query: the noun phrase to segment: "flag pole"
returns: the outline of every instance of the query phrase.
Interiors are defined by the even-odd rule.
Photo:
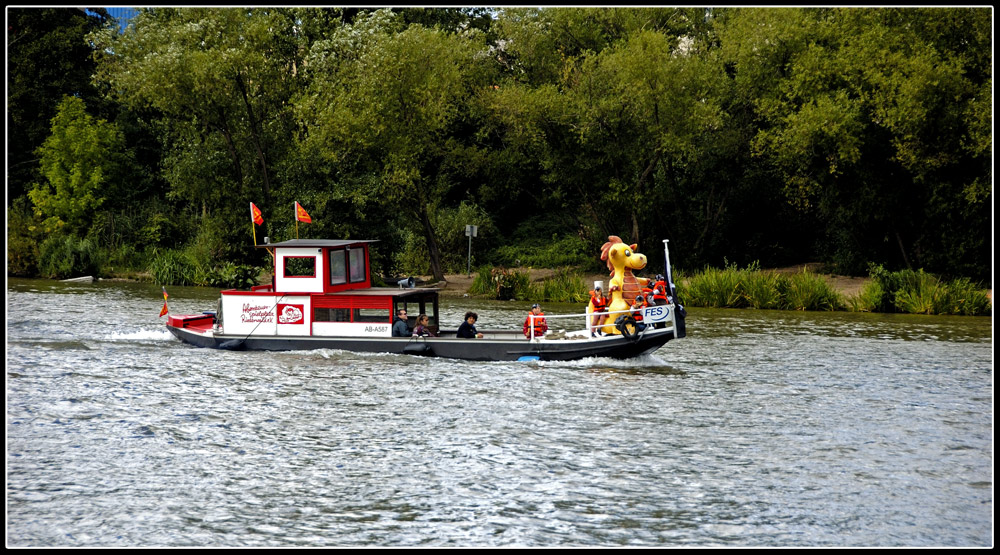
[[[296,234],[296,239],[300,238],[299,237],[298,230],[298,220],[297,207],[297,203],[293,203],[293,214],[295,218]]]

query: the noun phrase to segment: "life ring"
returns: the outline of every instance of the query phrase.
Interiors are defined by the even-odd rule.
[[[627,315],[619,318],[616,322],[616,327],[624,338],[629,341],[634,341],[638,339],[639,333],[637,327],[637,323],[634,317]]]

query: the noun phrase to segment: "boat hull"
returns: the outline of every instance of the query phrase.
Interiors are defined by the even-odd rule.
[[[556,360],[576,360],[591,357],[604,357],[622,359],[637,357],[654,351],[675,337],[673,329],[649,329],[635,338],[613,336],[585,339],[548,339],[529,341],[515,333],[495,333],[481,339],[462,339],[451,337],[376,338],[307,336],[253,336],[245,337],[215,333],[211,328],[168,326],[168,330],[182,341],[200,347],[237,350],[254,350],[277,351],[327,349],[357,352],[406,354],[478,361]]]

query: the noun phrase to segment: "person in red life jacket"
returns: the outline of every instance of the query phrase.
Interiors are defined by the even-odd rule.
[[[647,298],[653,294],[653,290],[654,284],[653,280],[647,280],[645,287],[642,288],[641,292],[642,296]]]
[[[663,275],[656,275],[656,281],[653,285],[653,296],[655,305],[664,305],[668,304],[667,295],[667,287]]]
[[[638,295],[629,309],[633,311],[632,315],[636,323],[636,331],[641,331],[645,329],[646,325],[644,322],[643,311],[648,305],[645,299],[642,295]]]
[[[653,291],[649,301],[650,305],[663,306],[669,304],[667,293],[667,287],[663,275],[658,274],[656,277],[656,281],[653,286]],[[665,322],[659,322],[654,324],[655,328],[660,329],[666,327]]]
[[[536,303],[532,305],[531,311],[525,320],[523,327],[523,332],[527,338],[543,336],[548,329],[548,327],[541,309],[540,305]],[[532,321],[533,323],[533,333],[529,333],[529,331],[532,327]]]
[[[604,295],[601,287],[597,286],[594,291],[589,292],[591,296],[590,303],[592,318],[591,324],[593,330],[591,334],[593,338],[599,333],[603,334],[599,328],[604,325],[605,321],[608,317],[607,312],[610,302]]]

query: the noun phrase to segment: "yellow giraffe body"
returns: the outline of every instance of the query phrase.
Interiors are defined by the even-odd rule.
[[[646,256],[636,252],[637,244],[626,244],[617,236],[609,236],[609,241],[602,246],[601,259],[606,261],[609,269],[612,273],[608,290],[610,294],[609,312],[627,310],[637,294],[641,293],[641,288],[648,280],[644,278],[637,278],[632,274],[632,270],[642,270],[646,265]],[[611,314],[602,329],[605,334],[620,334],[613,323],[621,314]]]

